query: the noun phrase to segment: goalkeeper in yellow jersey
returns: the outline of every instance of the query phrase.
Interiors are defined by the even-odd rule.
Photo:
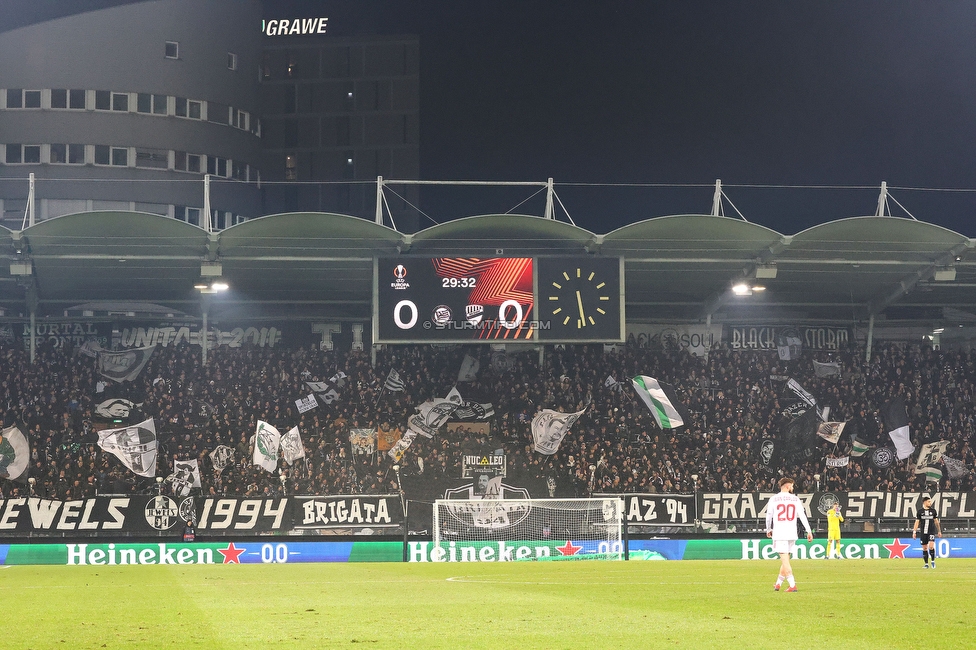
[[[828,559],[834,559],[834,550],[836,547],[836,555],[837,559],[841,559],[841,537],[840,524],[844,519],[840,511],[839,503],[835,503],[827,512],[828,528],[827,545]]]

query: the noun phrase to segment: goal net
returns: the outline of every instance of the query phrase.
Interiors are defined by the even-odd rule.
[[[576,498],[572,499],[509,499],[436,500],[433,511],[433,547],[451,561],[479,561],[587,559],[623,559],[622,533],[623,529],[624,503],[621,498]]]

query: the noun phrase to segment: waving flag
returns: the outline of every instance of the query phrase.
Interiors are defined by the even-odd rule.
[[[477,377],[478,372],[480,368],[480,362],[477,358],[473,357],[468,354],[465,354],[458,375],[457,382],[473,382]]]
[[[557,451],[562,441],[574,423],[579,419],[586,409],[578,412],[564,413],[548,409],[544,409],[532,419],[531,427],[534,450],[545,455],[552,455]]]
[[[280,438],[280,447],[284,460],[290,465],[300,458],[306,458],[304,445],[297,426],[291,429]]]
[[[881,412],[885,428],[893,443],[898,460],[902,460],[909,457],[913,453],[915,448],[910,442],[909,423],[906,406],[903,398],[897,398],[888,402],[882,407]]]
[[[134,380],[148,362],[156,346],[152,345],[147,347],[130,349],[118,352],[104,351],[98,352],[98,370],[101,375],[119,383]]]
[[[27,482],[30,460],[30,448],[28,439],[15,425],[0,431],[0,477],[14,481]]]
[[[632,383],[638,395],[647,406],[662,429],[674,429],[685,425],[687,416],[683,413],[684,409],[678,401],[673,389],[670,385],[647,376],[639,375],[632,379]]]
[[[260,467],[269,472],[273,472],[277,470],[278,456],[278,450],[281,437],[280,433],[276,428],[265,422],[259,420],[256,428],[254,448],[252,461],[254,465]]]
[[[181,497],[185,497],[189,495],[192,488],[202,486],[197,459],[190,460],[174,461],[174,472],[167,479],[171,484],[174,494]]]
[[[919,452],[915,474],[924,474],[927,481],[940,481],[943,475],[942,470],[938,467],[944,455],[944,452],[948,445],[948,441],[939,441],[922,445]]]
[[[428,438],[432,438],[437,431],[454,413],[464,400],[455,387],[448,394],[445,398],[437,398],[427,401],[416,407],[417,413],[408,418],[408,428],[413,431]]]
[[[211,463],[215,471],[219,473],[234,461],[234,450],[225,445],[219,445],[210,453]]]
[[[115,429],[108,429],[98,432],[98,447],[116,456],[129,470],[138,475],[146,477],[155,477],[157,458],[157,437],[153,418],[151,418],[133,426]]]
[[[392,392],[402,392],[405,388],[405,383],[401,378],[399,374],[395,369],[391,369],[384,383],[385,390]]]

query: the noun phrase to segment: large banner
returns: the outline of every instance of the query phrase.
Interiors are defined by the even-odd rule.
[[[846,348],[854,341],[849,327],[827,327],[805,326],[792,327],[774,326],[742,327],[728,326],[725,331],[724,339],[730,350],[777,350],[785,345],[807,350],[834,351]]]
[[[193,499],[176,499],[166,496],[133,495],[129,496],[104,496],[71,501],[60,501],[33,497],[0,500],[0,536],[43,535],[59,536],[75,533],[99,535],[106,533],[151,533],[182,532],[186,520],[195,518]]]
[[[695,520],[695,495],[632,494],[625,496],[625,512],[628,525],[646,525],[667,526],[693,525]]]
[[[353,496],[310,496],[294,497],[294,530],[315,530],[325,533],[348,530],[352,528],[358,529],[361,535],[365,530],[398,528],[404,521],[401,501],[399,495],[357,495]]]
[[[709,350],[721,342],[722,336],[722,325],[703,325],[699,324],[677,325],[632,324],[626,326],[628,344],[641,348],[670,351],[687,351],[697,356],[703,356],[708,354]]]
[[[925,496],[931,496],[939,518],[976,518],[976,492],[907,492],[853,491],[849,492],[832,492],[802,493],[797,495],[803,502],[809,517],[825,517],[828,509],[835,503],[839,503],[845,518],[863,519],[914,519]],[[765,518],[765,505],[775,492],[749,492],[745,493],[698,493],[698,519],[705,521]]]
[[[65,501],[37,498],[17,498],[0,500],[0,537],[87,535],[100,537],[112,534],[179,534],[188,518],[196,522],[198,534],[205,538],[217,536],[342,529],[349,534],[391,534],[391,528],[400,528],[405,520],[399,495],[309,496],[272,498],[214,497],[180,498],[168,496],[133,495],[129,496],[102,496],[72,501]]]

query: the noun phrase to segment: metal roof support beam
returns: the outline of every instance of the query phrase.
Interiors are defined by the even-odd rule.
[[[970,239],[957,245],[948,251],[932,264],[913,273],[900,280],[896,288],[891,291],[885,296],[869,303],[868,308],[869,314],[875,315],[880,313],[900,298],[914,290],[918,283],[933,278],[937,270],[952,264],[961,253],[976,246],[974,240]]]
[[[755,278],[757,270],[760,266],[767,266],[775,261],[776,257],[789,247],[792,242],[792,236],[785,236],[768,247],[755,258],[755,263],[742,269],[739,274],[730,279],[729,286],[733,285],[739,280]],[[706,302],[703,307],[703,317],[710,323],[711,316],[727,302],[729,298],[730,291],[727,289],[722,292],[713,294]]]

